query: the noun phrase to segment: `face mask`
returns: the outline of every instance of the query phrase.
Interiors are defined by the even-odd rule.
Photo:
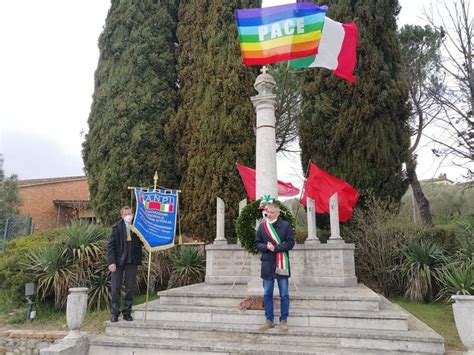
[[[124,217],[123,218],[125,222],[125,223],[130,224],[132,220],[133,216],[131,215],[127,215]]]

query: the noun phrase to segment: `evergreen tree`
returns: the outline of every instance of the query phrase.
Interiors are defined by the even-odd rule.
[[[298,86],[298,73],[288,67],[288,62],[282,62],[271,65],[271,73],[276,83],[276,87],[274,91],[276,95],[275,116],[276,120],[275,125],[276,130],[275,134],[276,136],[277,152],[285,153],[294,151],[292,145],[298,140],[298,127],[301,114],[301,110],[300,103],[301,97]]]
[[[410,127],[414,142],[410,148],[406,163],[407,176],[419,209],[421,218],[424,224],[429,225],[433,224],[429,203],[424,194],[416,172],[417,158],[416,150],[426,127],[435,120],[441,110],[438,103],[430,94],[444,90],[439,66],[440,48],[442,34],[428,26],[423,27],[419,26],[406,25],[399,31],[400,44],[406,79],[409,87],[409,97],[411,105],[410,120]]]
[[[86,172],[89,178],[89,185],[92,205],[98,218],[108,224],[118,217],[118,212],[121,205],[130,204],[130,194],[126,186],[144,186],[151,185],[154,171],[158,171],[160,185],[174,188],[177,184],[174,165],[174,141],[165,141],[165,126],[175,114],[177,101],[176,88],[176,60],[174,55],[176,44],[175,34],[176,30],[177,0],[160,1],[156,0],[128,1],[112,0],[104,29],[99,39],[100,57],[95,76],[95,88],[89,121],[89,131],[83,145],[83,155]]]
[[[0,156],[0,225],[3,224],[6,219],[11,216],[18,213],[17,210],[17,206],[20,204],[21,200],[18,190],[18,185],[17,187],[18,180],[17,175],[14,174],[6,178],[3,168],[4,159],[1,153]]]
[[[326,69],[311,69],[302,74],[302,115],[300,127],[300,143],[302,151],[302,165],[305,170],[309,159],[322,168],[347,181],[363,193],[369,190],[379,197],[385,199],[391,197],[399,201],[407,187],[406,178],[401,166],[406,160],[409,147],[408,110],[408,89],[402,74],[400,47],[396,31],[396,17],[399,9],[398,0],[334,0],[329,3],[328,17],[340,22],[356,22],[359,28],[358,57],[356,69],[357,83],[353,85],[334,76]]]
[[[234,10],[238,8],[248,8],[260,5],[258,0],[234,0],[230,1],[212,0],[181,1],[177,34],[179,43],[178,60],[178,73],[180,89],[180,105],[176,118],[170,126],[169,133],[177,142],[177,164],[182,175],[181,187],[182,193],[181,207],[183,232],[203,240],[213,240],[215,236],[216,197],[222,198],[226,204],[226,236],[233,234],[233,223],[238,213],[238,203],[245,195],[243,186],[235,166],[236,161],[253,167],[255,158],[255,138],[253,130],[255,123],[255,114],[249,97],[256,94],[253,88],[256,70],[244,67],[241,60]]]

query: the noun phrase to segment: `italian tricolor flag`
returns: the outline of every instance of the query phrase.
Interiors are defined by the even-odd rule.
[[[166,204],[158,202],[152,201],[145,201],[144,204],[145,208],[149,209],[158,210],[162,212],[173,212],[174,208],[174,205],[172,204]]]
[[[354,84],[356,80],[353,74],[356,63],[356,53],[358,33],[357,25],[354,23],[343,24],[325,17],[325,19],[317,54],[312,56],[302,58],[289,61],[289,67],[294,68],[306,68],[321,67],[329,69],[337,76]]]

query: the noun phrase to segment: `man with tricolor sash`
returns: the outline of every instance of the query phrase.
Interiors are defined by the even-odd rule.
[[[280,319],[280,330],[288,330],[287,320],[289,313],[289,307],[290,303],[288,287],[288,281],[290,274],[289,251],[294,247],[295,241],[294,233],[290,224],[279,217],[280,213],[279,207],[275,204],[271,202],[264,207],[264,219],[258,228],[256,238],[256,247],[262,253],[261,258],[261,278],[263,279],[264,297],[264,303],[266,322],[259,328],[263,330],[274,328],[273,296],[274,282],[277,280],[279,290],[281,310]]]

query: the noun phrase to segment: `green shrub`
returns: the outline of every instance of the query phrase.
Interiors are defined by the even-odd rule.
[[[180,246],[170,254],[172,269],[171,277],[169,281],[168,288],[178,287],[192,284],[202,282],[204,281],[205,271],[205,266],[206,258],[204,253],[200,247],[196,246]]]
[[[107,288],[110,284],[110,276],[107,270],[107,263],[105,258],[106,246],[106,230],[98,225],[78,222],[73,222],[62,230],[63,236],[52,244],[30,253],[27,257],[28,269],[35,277],[37,284],[37,294],[40,301],[44,302],[53,298],[55,307],[60,308],[65,308],[69,287],[88,287],[93,294],[89,299],[89,308],[100,309],[109,304],[110,298],[110,292]]]
[[[400,271],[401,259],[401,251],[406,249],[411,242],[420,238],[423,233],[423,227],[414,224],[403,215],[398,213],[398,204],[379,200],[373,197],[367,197],[365,209],[357,208],[350,222],[342,226],[342,235],[347,242],[355,243],[355,256],[356,274],[360,282],[387,296],[404,294],[403,283]]]
[[[474,264],[474,223],[470,223],[466,222],[466,223],[461,224],[462,228],[461,232],[458,234],[458,238],[460,246],[460,249],[456,252],[455,258],[462,263],[469,264]]]
[[[454,255],[461,246],[458,236],[462,231],[462,227],[457,223],[450,223],[446,224],[436,225],[430,228],[424,228],[422,238],[425,240],[432,240],[437,242],[443,249],[447,255]]]
[[[65,248],[63,242],[56,242],[29,254],[27,258],[28,269],[35,277],[37,281],[37,294],[40,301],[45,301],[49,296],[54,296],[55,307],[62,308],[65,306],[69,288],[77,285],[79,269],[74,265]]]
[[[433,289],[433,281],[440,269],[446,262],[446,258],[443,250],[439,244],[435,241],[428,241],[421,240],[411,243],[403,253],[402,273],[407,287],[405,294],[406,297],[414,301],[425,302],[431,300]]]
[[[453,295],[474,295],[474,263],[466,263],[454,262],[447,265],[440,270],[436,277],[441,287],[437,299],[446,301],[450,301],[450,297]]]
[[[298,226],[295,229],[295,242],[298,244],[304,244],[304,243],[307,238],[307,229],[306,227]]]
[[[12,307],[21,305],[25,301],[24,292],[24,285],[29,282],[34,282],[36,277],[27,270],[26,262],[29,252],[35,252],[61,238],[63,228],[45,231],[27,236],[19,237],[6,243],[6,247],[4,252],[0,254],[0,288],[4,290],[4,296],[5,300],[11,303]]]
[[[65,246],[72,257],[75,260],[87,263],[92,260],[97,259],[103,252],[107,235],[107,231],[103,228],[97,225],[77,221],[72,223],[64,230],[65,242]]]
[[[160,290],[166,289],[172,272],[171,255],[175,251],[171,248],[166,250],[158,251],[152,253],[150,273],[150,280],[149,291],[153,293]],[[149,254],[147,250],[144,250],[143,260],[142,264],[137,271],[137,290],[140,292],[146,292],[147,286],[148,265],[149,259]]]
[[[88,296],[88,305],[89,309],[98,311],[109,307],[111,300],[111,275],[107,268],[108,264],[104,254],[101,254],[97,261],[89,266],[88,272],[86,278],[86,285],[89,289]]]

